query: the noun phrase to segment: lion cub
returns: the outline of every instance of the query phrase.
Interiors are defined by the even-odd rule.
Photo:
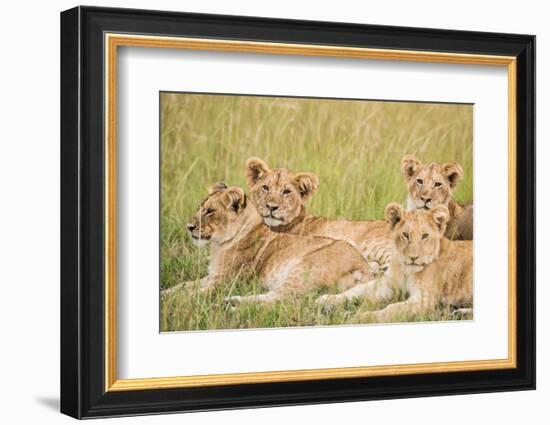
[[[447,207],[440,205],[428,210],[414,210],[406,213],[398,203],[391,203],[386,207],[385,216],[388,223],[394,244],[394,249],[391,265],[387,274],[380,279],[359,285],[341,294],[320,296],[317,303],[326,304],[333,304],[358,296],[366,296],[379,299],[388,299],[393,295],[393,291],[398,288],[405,290],[409,294],[406,301],[391,304],[380,310],[369,312],[363,315],[372,317],[378,321],[389,321],[396,313],[414,313],[431,310],[441,303],[459,308],[460,312],[471,312],[473,292],[472,278],[473,268],[472,241],[450,241],[444,236],[449,216]]]
[[[261,159],[253,157],[246,160],[246,174],[251,198],[266,225],[274,232],[331,238],[349,242],[359,250],[375,271],[383,271],[388,267],[391,259],[391,241],[388,237],[387,227],[384,221],[354,221],[339,219],[330,219],[311,215],[306,212],[305,202],[317,191],[319,184],[318,176],[310,172],[293,173],[284,168],[276,168],[272,169]]]
[[[473,204],[460,205],[452,197],[453,190],[464,175],[461,165],[455,161],[444,164],[433,163],[423,164],[414,155],[406,155],[401,162],[401,170],[406,182],[408,191],[407,206],[408,211],[416,209],[430,209],[438,205],[444,205],[449,209],[450,217],[446,232],[446,236],[450,239],[463,240],[473,240]]]
[[[304,237],[296,235],[273,232],[263,224],[262,219],[253,206],[249,205],[242,189],[238,187],[228,187],[221,182],[210,189],[208,196],[201,204],[187,227],[194,242],[199,244],[210,243],[211,253],[208,276],[200,280],[200,290],[206,290],[235,278],[243,273],[254,273],[269,290],[265,294],[229,297],[226,301],[234,303],[245,302],[272,302],[286,295],[299,295],[314,288],[331,286],[335,284],[342,288],[348,288],[360,282],[365,282],[372,278],[372,274],[367,263],[357,250],[347,242],[325,238]],[[188,284],[184,283],[163,292],[168,294]]]

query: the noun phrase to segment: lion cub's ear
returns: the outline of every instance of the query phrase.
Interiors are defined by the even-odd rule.
[[[210,195],[217,192],[225,190],[228,186],[222,181],[220,181],[212,186],[209,190],[208,193]]]
[[[252,157],[247,160],[245,165],[246,169],[246,175],[249,187],[252,188],[264,175],[270,171],[269,167],[264,161],[256,157]]]
[[[432,217],[436,223],[440,232],[444,233],[450,216],[449,211],[447,207],[443,205],[438,205],[430,210]]]
[[[391,203],[386,206],[385,211],[385,219],[389,226],[392,231],[397,224],[403,219],[404,211],[403,207],[397,203]]]
[[[401,171],[403,175],[407,181],[411,178],[422,165],[422,162],[417,159],[414,155],[407,155],[402,158],[401,163]]]
[[[448,180],[451,187],[453,189],[456,185],[463,177],[464,172],[461,166],[458,162],[454,161],[444,164],[442,167],[442,172]]]
[[[243,190],[239,187],[231,187],[224,191],[222,197],[222,201],[224,205],[227,209],[232,211],[237,212],[241,211],[246,205],[246,196]]]
[[[317,176],[313,173],[307,172],[303,172],[295,175],[294,179],[295,179],[297,187],[299,191],[302,198],[306,200],[315,193],[319,186],[319,180]]]

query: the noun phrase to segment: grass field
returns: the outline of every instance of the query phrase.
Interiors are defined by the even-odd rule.
[[[400,159],[411,152],[424,162],[458,160],[464,169],[465,177],[454,193],[458,201],[472,201],[473,176],[472,141],[472,106],[435,104],[206,95],[162,93],[161,101],[161,288],[168,288],[184,280],[199,279],[207,274],[208,250],[196,248],[189,239],[185,226],[212,184],[220,180],[246,188],[244,164],[248,157],[257,155],[273,167],[285,167],[295,171],[311,171],[319,176],[320,188],[308,204],[308,210],[316,215],[354,219],[381,219],[386,205],[392,201],[404,202],[407,193],[400,171]],[[266,292],[257,281],[236,280],[226,284],[208,294],[190,291],[163,298],[161,306],[161,331],[174,331],[239,328],[329,325],[353,323],[356,310],[374,307],[359,301],[325,312],[313,303],[319,293],[312,293],[301,299],[288,299],[270,306],[245,306],[232,310],[222,302],[225,296]],[[425,314],[408,317],[395,317],[392,321],[450,320],[450,313],[442,308]]]

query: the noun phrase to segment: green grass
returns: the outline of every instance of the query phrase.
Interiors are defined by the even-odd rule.
[[[199,279],[207,274],[208,251],[192,245],[186,233],[185,225],[212,184],[220,180],[246,188],[244,163],[249,156],[258,156],[274,167],[286,167],[293,171],[313,171],[320,177],[320,188],[307,205],[311,213],[327,217],[355,219],[381,219],[386,205],[391,201],[405,202],[406,190],[400,171],[400,159],[406,154],[414,154],[424,162],[457,160],[464,169],[465,177],[454,193],[458,201],[471,201],[473,188],[472,129],[472,106],[410,103],[202,95],[163,93],[161,99],[161,288],[168,288],[184,280]],[[231,310],[222,301],[226,295],[244,295],[266,292],[254,279],[242,279],[228,283],[206,295],[190,291],[168,297],[161,302],[161,329],[165,331],[351,324],[356,310],[372,307],[352,303],[330,311],[322,310],[314,304],[315,293],[296,299],[285,300],[270,306],[249,306]],[[446,320],[450,318],[448,310],[439,308],[432,312],[411,317],[396,317],[391,321]]]

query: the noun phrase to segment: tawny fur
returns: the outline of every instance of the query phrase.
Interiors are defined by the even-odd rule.
[[[200,280],[201,290],[207,290],[215,286],[231,280],[243,274],[254,274],[268,288],[268,292],[258,295],[230,297],[226,300],[233,303],[246,302],[272,302],[285,296],[298,296],[313,289],[335,285],[343,289],[372,279],[373,275],[367,263],[357,250],[348,242],[327,238],[307,237],[291,234],[272,232],[263,222],[261,217],[253,206],[246,202],[246,196],[241,188],[218,184],[211,189],[209,195],[201,204],[188,226],[194,241],[210,241],[211,253],[208,276]],[[181,284],[165,292],[173,292],[194,282]]]
[[[401,162],[401,170],[406,182],[408,191],[407,210],[420,209],[430,209],[439,205],[444,205],[449,209],[450,217],[446,232],[446,236],[450,239],[461,240],[473,240],[473,203],[460,205],[452,198],[453,190],[462,178],[464,173],[459,163],[455,161],[443,164],[435,163],[424,164],[412,155],[406,155]]]
[[[326,295],[318,299],[319,304],[334,304],[360,296],[368,296],[372,299],[386,300],[394,295],[394,291],[400,289],[409,293],[407,300],[391,304],[380,310],[362,313],[358,319],[364,319],[368,316],[378,321],[388,321],[397,314],[407,314],[433,310],[439,303],[459,308],[463,311],[469,311],[473,301],[473,258],[471,241],[450,241],[444,236],[449,216],[449,210],[443,205],[435,207],[431,210],[414,210],[406,213],[399,204],[394,203],[387,205],[385,214],[388,222],[394,244],[394,249],[390,270],[381,278],[355,287],[343,293],[335,295]]]
[[[315,193],[319,186],[319,180],[315,174],[307,172],[293,173],[285,168],[276,168],[272,169],[261,159],[253,157],[246,160],[246,172],[251,199],[267,226],[275,232],[330,238],[347,241],[357,248],[373,268],[382,271],[388,267],[391,259],[391,241],[388,237],[387,227],[384,221],[355,221],[314,216],[307,213],[305,203]]]

